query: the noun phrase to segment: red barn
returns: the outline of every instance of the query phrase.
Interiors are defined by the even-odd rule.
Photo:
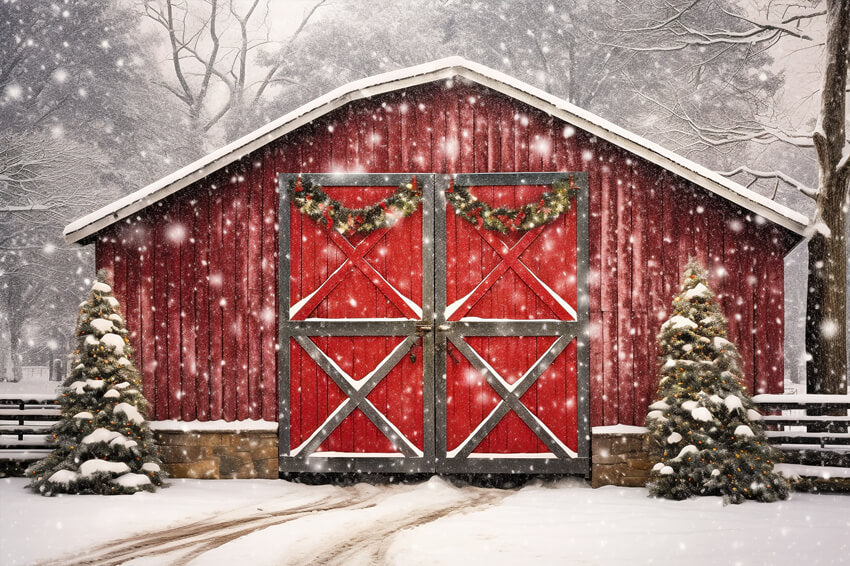
[[[70,224],[65,231],[68,241],[95,244],[97,267],[110,270],[133,337],[152,420],[171,422],[172,433],[161,432],[165,459],[177,474],[277,476],[278,471],[525,472],[588,472],[591,426],[642,425],[656,382],[655,338],[690,255],[707,265],[743,358],[750,392],[783,391],[783,257],[801,238],[807,218],[577,107],[501,73],[456,57],[357,81],[332,92],[155,183]],[[506,233],[490,229],[497,216]]]

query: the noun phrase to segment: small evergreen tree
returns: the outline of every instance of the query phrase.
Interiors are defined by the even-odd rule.
[[[652,495],[679,500],[698,495],[722,495],[725,501],[739,503],[746,499],[773,501],[787,498],[788,485],[785,479],[773,470],[773,449],[767,444],[759,414],[740,383],[743,376],[737,347],[726,339],[726,321],[707,283],[706,272],[692,259],[686,268],[681,293],[674,299],[671,317],[664,323],[658,336],[661,368],[656,402],[650,405],[647,419],[650,443],[656,461],[649,486]]]
[[[164,476],[150,429],[145,419],[146,401],[142,394],[140,375],[134,364],[124,322],[118,311],[119,305],[105,279],[105,271],[100,271],[88,300],[81,304],[76,331],[77,347],[73,356],[73,369],[60,388],[62,419],[51,429],[56,448],[48,457],[32,465],[27,471],[31,488],[44,495],[63,493],[127,494],[142,490],[153,491],[156,486],[162,486]]]

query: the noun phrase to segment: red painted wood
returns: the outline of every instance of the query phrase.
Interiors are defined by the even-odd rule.
[[[224,349],[224,339],[225,335],[223,317],[223,308],[222,301],[226,301],[224,289],[224,276],[223,263],[229,261],[229,255],[222,245],[223,225],[223,200],[219,186],[213,185],[210,194],[210,222],[209,229],[210,255],[209,278],[209,317],[210,359],[210,420],[218,420],[224,417],[223,409]]]
[[[196,363],[203,365],[204,347],[208,347],[209,386],[206,394],[201,366],[194,377],[197,417],[209,419],[247,417],[277,418],[276,320],[277,316],[277,214],[276,173],[301,171],[444,172],[539,170],[585,170],[589,180],[590,331],[591,424],[622,421],[620,397],[632,390],[632,424],[643,422],[643,389],[654,392],[655,335],[680,285],[680,271],[690,252],[725,266],[727,276],[712,275],[712,283],[722,289],[722,302],[730,321],[730,337],[739,343],[748,380],[758,372],[772,391],[781,390],[782,370],[772,362],[781,358],[781,306],[776,300],[765,303],[770,315],[752,316],[764,293],[781,297],[774,285],[749,287],[747,277],[774,282],[781,279],[781,257],[790,244],[784,237],[772,239],[769,225],[753,225],[739,208],[575,128],[482,87],[457,83],[452,87],[428,85],[379,96],[337,110],[271,143],[225,171],[213,174],[152,207],[133,224],[146,230],[146,252],[116,226],[103,231],[97,242],[97,265],[112,270],[119,256],[123,261],[125,294],[139,293],[138,307],[126,306],[127,324],[139,333],[137,344],[152,415],[162,419],[171,414],[169,384],[180,380],[182,343],[169,360],[169,345],[178,339],[168,318],[186,305],[173,303],[165,230],[176,209],[209,189],[209,220],[195,219],[194,238],[195,345]],[[309,240],[292,258],[304,276],[291,282],[292,297],[300,297],[326,279],[341,253],[319,254],[328,242],[315,239],[321,230],[312,223],[295,224],[301,214],[291,215],[292,227]],[[633,206],[627,221],[617,208],[616,177],[609,172],[630,157],[635,161],[630,173]],[[480,237],[469,249],[476,263],[461,266],[448,257],[449,270],[466,270],[478,277],[499,259]],[[421,288],[392,262],[372,257],[395,286],[420,294]],[[753,345],[752,326],[767,339],[771,359],[758,370]],[[517,293],[527,302],[527,285],[511,272],[493,296]],[[456,247],[469,240],[464,226],[448,226],[447,245]],[[397,309],[372,287],[375,312],[387,317]],[[631,341],[633,359],[629,365],[617,360],[622,340]],[[534,264],[533,270],[547,270],[545,262],[535,261],[541,251],[535,246],[521,258]],[[448,282],[449,302],[464,295],[463,282]],[[208,248],[207,276],[199,277],[200,247]],[[241,213],[246,237],[237,243],[234,223]],[[392,245],[407,245],[416,238],[399,233]],[[243,184],[229,182],[237,169],[248,173]],[[631,307],[618,297],[627,278]],[[324,383],[325,404],[340,394]],[[323,304],[310,316],[328,316],[330,304]],[[532,308],[542,316],[551,309],[535,300]],[[553,268],[546,284],[563,284]],[[354,291],[371,285],[365,278],[351,284]],[[649,191],[641,205],[635,197],[637,190]],[[629,223],[631,233],[627,246],[621,234]],[[623,273],[627,252],[631,254],[629,273]],[[270,308],[275,320],[268,327],[265,313]],[[262,162],[262,174],[253,175],[255,162]],[[239,379],[247,380],[247,387],[237,393]],[[464,394],[449,385],[458,400]],[[259,228],[256,207],[263,211]],[[690,213],[703,205],[704,214]],[[634,267],[646,263],[645,273]],[[517,346],[507,346],[513,356]]]
[[[262,308],[260,316],[262,322],[261,341],[261,371],[260,378],[262,386],[262,419],[271,421],[277,420],[277,379],[278,371],[276,350],[278,322],[277,303],[277,291],[279,283],[277,277],[277,232],[278,220],[277,215],[279,194],[276,189],[277,181],[273,150],[269,149],[264,153],[263,166],[263,180],[262,184],[263,200],[261,255],[261,286]]]
[[[604,382],[603,405],[603,422],[607,425],[618,423],[619,387],[618,373],[619,369],[618,351],[620,344],[617,338],[617,307],[618,303],[617,288],[617,202],[616,179],[613,174],[610,155],[599,155],[601,162],[599,173],[601,184],[601,202],[602,210],[601,257],[600,266],[603,333],[603,378]]]
[[[155,376],[156,356],[154,313],[153,307],[154,303],[154,240],[155,232],[149,225],[147,214],[143,216],[144,220],[139,223],[140,229],[139,239],[140,275],[137,290],[139,294],[140,306],[139,339],[136,343],[140,351],[139,366],[142,376],[143,391],[149,399],[153,399],[156,388]],[[150,410],[148,414],[152,416],[154,411]]]
[[[632,226],[632,198],[631,181],[624,155],[618,152],[612,165],[615,177],[617,205],[617,276],[616,280],[618,300],[617,304],[618,362],[618,422],[635,422],[635,409],[634,405],[635,389],[634,383],[633,326],[633,311],[632,296],[633,284],[632,247],[631,242],[634,237]]]
[[[181,298],[181,282],[182,276],[180,268],[181,240],[179,233],[181,219],[179,204],[173,206],[164,228],[165,242],[165,251],[166,285],[165,290],[166,326],[166,340],[168,356],[167,375],[169,405],[168,410],[169,418],[177,420],[181,419],[182,401],[182,387],[181,314],[182,309]]]
[[[203,422],[210,418],[210,339],[209,326],[211,301],[208,284],[209,272],[210,244],[209,229],[211,224],[209,206],[209,190],[202,189],[197,192],[195,208],[195,221],[193,235],[195,242],[195,257],[193,275],[195,294],[195,318],[193,330],[195,337],[196,358],[195,387],[197,418]]]

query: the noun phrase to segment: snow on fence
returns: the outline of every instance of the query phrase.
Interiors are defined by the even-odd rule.
[[[783,471],[802,476],[827,477],[850,477],[850,403],[850,395],[827,395],[809,394],[777,395],[763,394],[754,396],[753,400],[765,415],[763,419],[769,441],[783,452],[784,463],[780,465]]]
[[[0,395],[0,460],[36,460],[42,458],[52,450],[48,443],[50,427],[60,418],[60,408],[54,395]]]

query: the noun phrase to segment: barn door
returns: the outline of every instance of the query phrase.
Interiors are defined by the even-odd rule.
[[[465,220],[445,199],[452,187],[449,176],[415,175],[422,197],[417,211],[391,226],[363,234],[338,233],[320,213],[310,218],[289,202],[297,175],[281,175],[280,340],[281,344],[280,471],[344,472],[585,473],[588,465],[587,260],[586,175],[572,175],[579,189],[569,212],[533,229],[502,234]],[[512,208],[538,201],[554,182],[568,178],[568,173],[456,174],[454,187],[466,186],[479,201]],[[349,208],[363,208],[389,197],[400,185],[413,182],[413,174],[304,174],[303,185],[320,184],[327,195]]]
[[[413,214],[399,218],[391,228],[383,227],[367,233],[340,233],[320,216],[313,220],[290,203],[290,191],[294,191],[298,175],[281,175],[280,342],[280,470],[287,472],[433,472],[434,435],[433,342],[433,240],[434,174],[408,174],[303,174],[298,188],[318,185],[331,198],[350,209],[361,209],[380,202],[408,183],[421,193],[421,202]]]
[[[588,298],[586,284],[587,259],[586,174],[572,175],[579,190],[569,212],[535,228],[502,234],[471,222],[446,201],[445,190],[454,190],[442,179],[441,202],[436,219],[436,357],[436,471],[444,472],[505,473],[585,473],[588,465],[588,361],[587,342]],[[528,203],[537,203],[554,182],[569,176],[563,173],[488,173],[455,175],[453,187],[468,187],[470,202],[484,202],[494,209],[500,206],[517,209]]]

